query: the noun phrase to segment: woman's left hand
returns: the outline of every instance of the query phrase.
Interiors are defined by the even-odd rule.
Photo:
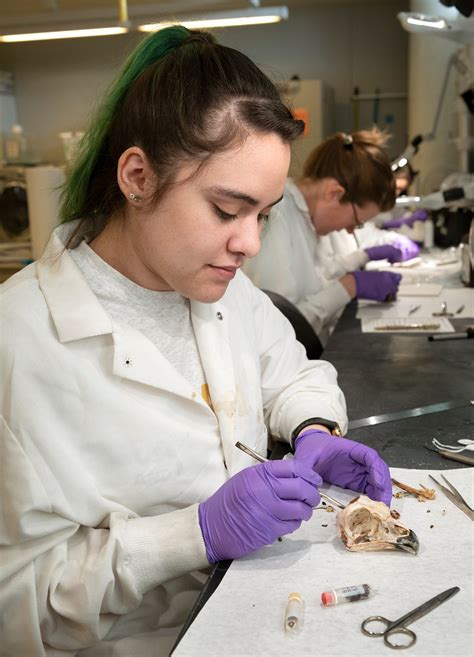
[[[388,466],[375,450],[360,443],[343,438],[333,436],[323,431],[313,429],[302,432],[295,440],[295,459],[312,468],[327,482],[365,494],[374,500],[390,505],[392,494],[392,488],[390,474]]]

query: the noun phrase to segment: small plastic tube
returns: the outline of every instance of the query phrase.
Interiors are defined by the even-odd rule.
[[[289,595],[285,613],[285,630],[290,633],[297,633],[300,631],[303,621],[303,612],[304,604],[301,596],[298,592],[294,592]]]
[[[352,586],[344,587],[323,592],[321,595],[321,603],[323,607],[327,607],[357,601],[363,599],[367,599],[372,593],[371,587],[367,584],[361,584]]]

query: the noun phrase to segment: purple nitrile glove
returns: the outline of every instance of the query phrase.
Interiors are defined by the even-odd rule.
[[[352,273],[356,282],[356,298],[375,300],[381,302],[395,299],[401,278],[400,274],[389,272],[367,271],[354,271]]]
[[[402,251],[394,246],[387,244],[383,245],[366,248],[365,250],[370,260],[382,260],[387,259],[390,263],[399,262],[403,259],[402,255]]]
[[[384,223],[383,228],[386,229],[398,228],[403,225],[407,225],[408,227],[412,228],[416,220],[417,221],[424,221],[429,217],[428,213],[422,209],[418,209],[411,213],[406,214],[401,217],[394,219],[388,221]]]
[[[392,243],[392,246],[401,252],[402,257],[401,258],[402,261],[408,260],[414,258],[418,256],[420,252],[420,248],[414,241],[403,235],[399,235]]]
[[[234,559],[245,555],[275,541],[278,537],[295,531],[301,524],[303,520],[309,520],[312,514],[312,507],[319,504],[320,498],[317,488],[322,482],[321,478],[313,469],[298,461],[290,460],[275,460],[249,467],[235,474],[209,498],[199,505],[199,521],[209,563],[213,563],[223,559]]]
[[[321,430],[310,429],[301,433],[295,440],[295,461],[299,461],[318,472],[326,482],[361,493],[365,494],[374,500],[390,505],[392,494],[392,489],[390,473],[387,465],[374,449],[357,442],[343,438],[335,437]]]

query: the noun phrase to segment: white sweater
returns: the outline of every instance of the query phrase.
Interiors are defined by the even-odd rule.
[[[323,361],[308,361],[288,322],[243,274],[238,274],[219,303],[207,304],[191,302],[191,319],[214,410],[193,392],[191,384],[177,371],[144,334],[109,317],[62,244],[73,225],[57,228],[42,259],[11,278],[1,289],[1,400],[2,412],[0,499],[3,506],[0,518],[0,653],[3,657],[37,657],[75,654],[82,649],[81,655],[161,655],[159,640],[183,622],[200,586],[190,573],[208,565],[197,516],[198,505],[234,474],[254,461],[233,446],[240,438],[265,455],[268,431],[286,441],[295,427],[307,417],[321,416],[337,421],[345,432],[347,425],[345,404],[333,366]],[[129,635],[140,637],[141,653],[131,648]]]

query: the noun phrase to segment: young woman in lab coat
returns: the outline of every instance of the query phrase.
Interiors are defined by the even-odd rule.
[[[338,133],[315,148],[305,163],[302,177],[297,180],[287,179],[283,201],[278,205],[266,230],[258,256],[245,264],[244,270],[258,287],[279,293],[295,304],[311,324],[324,344],[343,308],[354,297],[383,301],[395,296],[401,275],[389,272],[359,271],[370,260],[388,259],[392,262],[412,257],[418,253],[418,247],[405,237],[379,230],[377,236],[370,232],[359,246],[354,231],[360,228],[363,233],[365,224],[381,212],[390,209],[395,201],[395,182],[388,156],[384,148],[386,137],[375,129],[349,135]]]
[[[271,82],[240,52],[218,45],[211,36],[176,26],[148,36],[129,59],[87,134],[65,189],[62,225],[54,232],[42,258],[9,280],[2,288],[2,453],[0,544],[0,653],[2,657],[62,655],[166,656],[202,585],[202,570],[217,561],[246,555],[295,530],[311,517],[322,479],[390,503],[391,489],[388,468],[373,449],[331,434],[348,429],[344,401],[333,366],[323,361],[308,361],[288,322],[240,270],[245,259],[258,253],[262,223],[283,193],[290,157],[290,143],[303,129],[284,106]],[[295,446],[295,459],[258,464],[233,446],[239,439],[266,456],[269,434]]]

